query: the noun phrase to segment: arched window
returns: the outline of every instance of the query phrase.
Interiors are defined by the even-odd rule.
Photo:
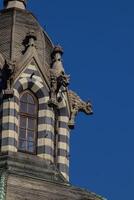
[[[19,121],[19,148],[18,146],[19,151],[27,152],[28,153],[36,153],[37,128],[37,123],[38,107],[38,103],[36,97],[29,91],[24,91],[20,97],[20,104]]]

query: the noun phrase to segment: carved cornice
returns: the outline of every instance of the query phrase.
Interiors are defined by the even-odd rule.
[[[22,175],[26,177],[33,176],[31,177],[36,178],[44,180],[52,181],[63,184],[68,185],[68,183],[61,173],[60,172],[55,166],[53,163],[50,163],[47,161],[34,155],[30,155],[21,153],[20,152],[14,153],[10,152],[0,153],[0,171],[5,168],[6,169],[8,173],[12,174],[13,173],[17,175]]]

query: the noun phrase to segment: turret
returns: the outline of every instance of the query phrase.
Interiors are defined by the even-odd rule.
[[[4,9],[0,11],[0,87],[0,200],[2,195],[2,200],[6,198],[6,200],[18,199],[42,199],[73,199],[76,194],[75,199],[84,199],[82,190],[77,192],[70,187],[69,180],[70,136],[70,129],[74,128],[76,115],[81,111],[87,114],[92,114],[92,108],[91,103],[83,101],[75,92],[69,90],[68,86],[70,82],[70,77],[64,69],[63,60],[63,47],[54,45],[46,32],[42,28],[37,20],[26,8],[26,0],[4,0]],[[39,194],[35,194],[38,189],[40,191],[46,189]],[[67,191],[71,191],[69,197]],[[89,197],[95,197],[89,193]],[[95,198],[90,198],[94,200],[100,200]],[[72,196],[73,191],[75,195]]]

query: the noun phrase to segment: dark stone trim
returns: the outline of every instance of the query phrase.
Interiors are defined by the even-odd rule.
[[[23,90],[23,88],[19,81],[18,80],[15,84],[14,89],[15,87],[16,91],[17,89],[20,94]]]
[[[67,158],[68,155],[67,150],[61,149],[58,148],[58,156],[62,156]]]
[[[29,81],[28,84],[28,88],[30,89],[34,86],[34,82]],[[31,72],[31,74],[32,74],[32,73]]]
[[[3,131],[7,130],[11,130],[17,132],[18,130],[18,126],[17,128],[16,124],[12,123],[8,122],[10,123],[5,123],[3,122],[2,126],[2,130],[0,130],[0,131],[4,130]]]
[[[64,128],[68,130],[68,124],[65,122],[59,121],[59,126],[60,128]]]
[[[46,93],[44,91],[44,87],[40,88],[36,93],[36,95],[38,98],[42,98],[47,94],[43,94]],[[43,91],[43,92],[42,93],[42,91]]]
[[[47,103],[41,103],[43,104],[39,104],[39,110],[52,110],[48,105]]]
[[[14,138],[9,137],[5,138],[2,138],[2,148],[4,146],[8,146],[8,145],[12,146],[17,147],[17,140]]]
[[[60,142],[67,143],[69,146],[69,138],[67,136],[63,135],[58,135],[58,141]]]
[[[38,119],[38,123],[39,125],[44,124],[48,124],[53,126],[54,125],[54,121],[53,118],[47,117],[43,116],[45,117],[39,117]]]
[[[10,116],[16,117],[18,113],[16,110],[17,109],[4,109],[0,112],[2,112],[2,115],[3,117],[11,115]]]
[[[64,108],[60,108],[59,111],[59,116],[64,116],[68,117],[69,115],[67,110],[66,107]]]
[[[38,132],[38,139],[45,138],[52,139],[53,142],[54,138],[54,134],[52,132],[48,131],[42,131]]]
[[[38,146],[37,149],[37,155],[40,154],[45,153],[43,154],[48,154],[52,156],[53,156],[54,150],[49,146],[43,145],[45,146]]]
[[[34,75],[40,77],[40,75],[37,69],[35,70],[30,69],[26,68],[26,70],[22,73],[31,74],[34,72]]]

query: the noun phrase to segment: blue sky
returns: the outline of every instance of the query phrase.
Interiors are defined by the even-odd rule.
[[[134,94],[133,90],[134,82],[134,1],[130,0],[112,0],[108,1],[104,0],[66,0],[42,0],[38,1],[34,0],[29,0],[29,8],[37,17],[55,44],[60,43],[64,49],[64,65],[67,73],[71,75],[71,79],[70,88],[77,92],[85,100],[90,99],[93,103],[94,111],[94,115],[88,117],[81,113],[77,118],[77,123],[75,129],[71,134],[71,149],[70,178],[72,184],[86,188],[91,191],[98,193],[110,200],[125,200],[133,199],[134,177]]]

